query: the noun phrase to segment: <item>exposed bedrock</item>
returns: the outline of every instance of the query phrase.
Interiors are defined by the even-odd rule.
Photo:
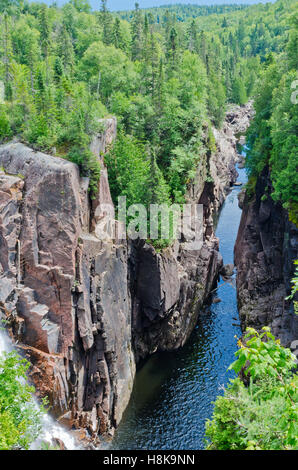
[[[298,339],[298,318],[293,311],[293,302],[284,300],[290,294],[290,282],[294,273],[294,260],[298,258],[298,229],[289,220],[286,210],[282,208],[281,204],[274,202],[271,197],[272,189],[269,171],[267,167],[258,179],[254,198],[250,199],[247,194],[240,199],[243,210],[242,217],[235,249],[235,260],[237,267],[237,279],[238,301],[242,327],[252,326],[258,329],[265,325],[270,326],[274,334],[279,337],[284,345],[290,346],[291,342]]]
[[[32,363],[30,374],[40,396],[49,396],[53,412],[71,426],[84,427],[94,434],[107,432],[119,422],[129,399],[135,372],[134,358],[131,345],[131,304],[127,280],[127,243],[119,244],[100,241],[90,230],[94,218],[101,219],[106,215],[98,213],[95,201],[91,210],[86,178],[80,178],[77,166],[62,159],[36,152],[17,142],[0,147],[0,166],[3,170],[0,175],[0,303],[2,312],[11,322],[11,328],[20,348]],[[94,144],[102,153],[115,136],[116,120],[107,120],[106,132],[94,138]],[[105,170],[98,187],[102,202],[107,203],[111,200]]]
[[[30,375],[40,397],[48,396],[56,416],[70,427],[87,429],[91,435],[112,433],[119,422],[130,398],[137,362],[158,350],[175,350],[184,344],[195,326],[202,306],[217,279],[222,266],[222,259],[218,249],[218,240],[214,234],[213,220],[237,176],[235,165],[238,159],[235,134],[248,125],[247,115],[252,112],[250,103],[247,107],[235,108],[233,120],[231,110],[221,131],[214,130],[217,151],[208,153],[201,159],[195,182],[189,189],[187,200],[203,204],[203,243],[200,249],[189,251],[181,241],[157,254],[153,247],[141,242],[100,240],[99,235],[102,229],[113,222],[114,214],[107,173],[103,157],[116,136],[116,119],[102,120],[103,131],[93,139],[91,149],[100,158],[101,174],[97,199],[91,201],[88,192],[88,178],[81,178],[77,166],[65,160],[34,151],[19,142],[0,146],[0,207],[0,312],[9,320],[10,330],[19,347],[32,363]]]
[[[236,134],[246,131],[253,113],[252,103],[250,102],[244,107],[235,107],[228,112],[227,117],[221,130],[213,129],[216,145],[216,151],[208,153],[202,158],[196,173],[195,183],[190,186],[187,196],[187,201],[203,205],[203,246],[198,250],[187,250],[183,243],[176,242],[173,246],[166,249],[159,253],[151,246],[141,244],[132,246],[129,260],[130,266],[130,283],[132,295],[132,321],[134,348],[137,361],[157,351],[174,350],[184,345],[196,324],[203,305],[217,280],[222,267],[222,258],[219,252],[219,242],[214,233],[214,220],[227,195],[238,176],[235,166],[239,157],[236,146],[237,140]]]

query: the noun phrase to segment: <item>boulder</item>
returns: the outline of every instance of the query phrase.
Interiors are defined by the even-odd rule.
[[[228,265],[224,265],[220,272],[220,274],[223,278],[227,278],[231,277],[234,273],[235,266],[233,265],[235,264],[226,264]]]

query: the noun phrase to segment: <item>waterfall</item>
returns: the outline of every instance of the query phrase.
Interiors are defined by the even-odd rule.
[[[63,442],[67,450],[75,450],[79,448],[76,446],[75,439],[71,435],[48,414],[44,414],[42,418],[42,430],[38,440],[33,443],[30,450],[39,450],[43,442],[46,442],[51,444],[53,439],[55,438]],[[14,346],[4,329],[0,327],[0,355],[4,352],[10,352],[14,350]],[[38,408],[39,405],[36,399],[36,405]]]

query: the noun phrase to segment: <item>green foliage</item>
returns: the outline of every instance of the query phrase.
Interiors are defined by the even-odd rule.
[[[217,128],[221,127],[224,119],[226,106],[226,91],[225,87],[220,79],[214,74],[210,79],[208,83],[208,99],[207,103],[209,114],[214,124]]]
[[[298,260],[297,260],[293,263],[297,266],[295,270],[295,274],[292,280],[292,286],[291,295],[285,300],[293,300],[297,294],[298,290]],[[298,301],[296,300],[294,300],[294,309],[296,314],[298,315]]]
[[[70,3],[78,10],[76,11],[88,13],[91,11],[91,7],[89,1],[87,0],[70,0]]]
[[[55,4],[48,8],[45,4],[1,1],[0,6],[1,23],[0,38],[0,79],[5,85],[5,101],[0,106],[0,139],[4,140],[16,135],[31,146],[69,159],[79,164],[82,174],[90,176],[90,191],[93,196],[98,186],[99,166],[89,152],[92,135],[99,132],[99,120],[112,113],[117,116],[120,131],[114,154],[120,163],[121,175],[108,156],[113,198],[125,193],[130,201],[147,203],[152,198],[168,204],[183,203],[189,186],[196,173],[196,167],[206,154],[215,150],[214,142],[204,133],[210,122],[218,128],[222,125],[227,102],[245,103],[253,93],[258,93],[256,101],[257,117],[251,133],[252,153],[247,160],[253,178],[271,159],[274,177],[274,196],[286,203],[292,220],[296,220],[297,204],[293,186],[286,184],[289,178],[295,178],[294,132],[295,112],[288,104],[289,83],[293,78],[295,63],[295,46],[297,42],[294,0],[278,0],[275,4],[246,6],[236,5],[194,6],[190,5],[141,10],[137,3],[134,12],[109,13],[107,0],[99,1],[100,11],[92,12],[88,0],[72,0],[59,9]],[[286,78],[281,80],[282,65],[276,65],[277,58],[286,54],[291,65]],[[120,154],[120,147],[128,157],[129,173]],[[260,73],[265,93],[259,93],[258,78]],[[278,155],[282,155],[282,163],[277,163]]]
[[[124,52],[112,45],[108,46],[99,41],[93,43],[84,54],[80,68],[82,76],[85,80],[88,80],[94,92],[99,91],[101,96],[105,103],[112,93],[119,90],[128,95],[133,92],[137,85],[137,81],[138,77],[133,65]]]
[[[69,153],[67,154],[67,158],[74,163],[76,163],[79,167],[83,176],[86,176],[90,178],[89,186],[89,190],[91,199],[94,199],[98,191],[98,185],[100,178],[101,169],[99,161],[97,157],[89,149],[85,149],[78,146],[79,147],[73,147]]]
[[[190,139],[189,143],[183,146],[176,147],[172,152],[173,156],[169,170],[169,183],[174,196],[174,200],[179,203],[183,203],[184,199],[183,198],[189,184],[194,180],[198,163],[203,150],[201,141],[196,136]]]
[[[11,137],[12,133],[11,127],[10,126],[10,122],[4,107],[3,105],[0,105],[0,141],[2,141],[6,138],[7,138]]]
[[[109,173],[111,192],[115,203],[118,196],[126,196],[127,200],[127,206],[134,204],[142,204],[148,207],[152,203],[169,202],[169,197],[168,188],[163,178],[163,176],[149,150],[144,144],[132,136],[120,132],[113,148],[105,157],[105,161],[107,165]]]
[[[244,372],[245,376],[249,374],[253,381],[256,381],[266,375],[273,377],[282,379],[291,369],[295,367],[295,357],[290,350],[282,347],[279,341],[274,338],[268,327],[263,327],[261,333],[259,333],[252,328],[248,328],[245,336],[244,337],[245,342],[243,343],[239,340],[240,349],[236,352],[237,360],[228,368],[233,370],[238,374],[242,368],[245,368]]]
[[[298,117],[298,109],[296,104],[292,102],[291,96],[293,92],[292,85],[297,79],[296,63],[293,58],[293,48],[296,42],[298,24],[293,18],[288,18],[288,23],[293,29],[289,30],[291,40],[285,51],[277,55],[270,54],[267,58],[265,68],[261,73],[256,88],[255,110],[256,114],[248,132],[248,141],[250,150],[248,152],[246,162],[249,175],[257,177],[267,165],[270,170],[270,176],[273,186],[272,198],[277,201],[281,201],[289,213],[289,219],[298,225],[298,158],[296,149],[298,145],[297,135]]]
[[[35,404],[32,395],[35,389],[26,384],[26,371],[28,370],[29,364],[26,360],[21,358],[17,353],[14,352],[0,356],[0,450],[28,449],[33,441],[38,437],[41,429],[41,416],[44,411],[42,407],[38,409]]]
[[[175,5],[170,5],[159,7],[150,8],[142,9],[142,12],[147,13],[150,20],[150,24],[160,22],[161,18],[165,17],[165,21],[169,20],[170,15],[175,16],[182,22],[201,16],[215,15],[231,13],[235,11],[245,9],[247,5],[212,5],[208,6],[190,5],[192,4],[186,5],[179,4]],[[132,11],[128,10],[118,12],[118,16],[123,19],[129,21],[133,13]]]
[[[238,104],[243,105],[247,102],[247,96],[245,86],[242,80],[243,79],[237,77],[234,81],[232,88],[232,101]]]
[[[46,442],[42,442],[40,450],[45,451],[56,451],[61,449],[57,446],[53,446],[50,444]]]
[[[230,367],[237,373],[244,369],[244,374],[250,377],[249,386],[245,386],[243,382],[238,378],[231,380],[223,396],[218,397],[216,401],[212,420],[207,421],[206,428],[206,435],[209,440],[208,449],[225,450],[293,450],[298,448],[297,406],[298,392],[298,375],[292,371],[295,366],[295,357],[290,350],[283,348],[270,332],[269,328],[263,327],[261,334],[251,328],[247,330],[243,343],[239,340],[240,350],[236,353],[237,359]]]

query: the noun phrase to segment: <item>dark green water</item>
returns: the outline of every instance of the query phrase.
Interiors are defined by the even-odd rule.
[[[213,409],[212,403],[222,391],[232,374],[227,372],[228,367],[234,359],[234,354],[237,349],[237,340],[234,335],[240,336],[239,320],[236,298],[235,275],[232,284],[226,284],[221,280],[215,296],[221,299],[220,303],[213,304],[200,316],[198,324],[186,346],[177,352],[154,355],[137,374],[136,380],[130,403],[115,437],[108,447],[109,449],[180,450],[198,450],[204,448],[205,421],[211,417]],[[237,195],[241,188],[235,187],[227,198],[219,217],[216,233],[220,240],[220,248],[225,264],[233,262],[233,252],[241,216],[241,211],[238,206]],[[239,182],[246,183],[245,170],[239,170]]]

